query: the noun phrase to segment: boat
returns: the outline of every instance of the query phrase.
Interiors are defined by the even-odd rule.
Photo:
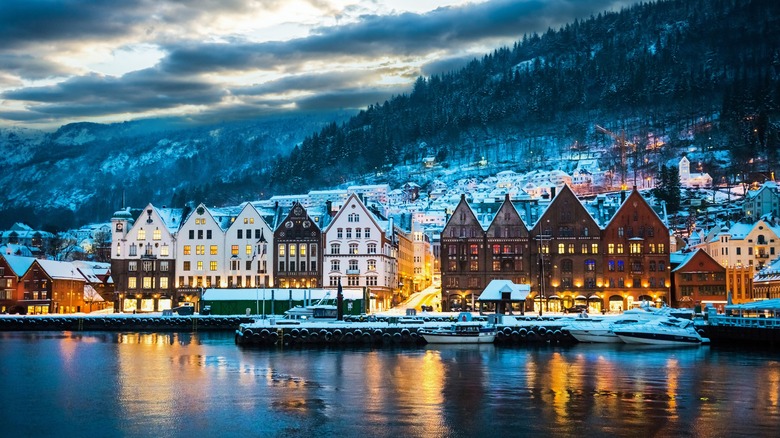
[[[604,317],[601,319],[590,319],[585,312],[571,321],[562,328],[579,342],[592,343],[624,343],[614,332],[615,328],[622,329],[632,325],[642,324],[653,320],[659,318],[668,316],[668,311],[665,307],[660,309],[652,307],[639,307],[627,310],[619,316],[614,318]]]
[[[448,327],[427,330],[422,328],[419,332],[427,343],[438,344],[472,344],[493,343],[497,333],[495,326],[487,326],[479,322],[469,321],[458,321]]]
[[[643,324],[627,325],[626,327],[616,328],[612,331],[624,342],[630,344],[643,344],[677,346],[684,345],[695,345],[708,344],[710,339],[701,337],[695,327],[693,321],[670,317],[648,322]]]
[[[329,304],[330,296],[330,292],[327,292],[325,296],[316,303],[308,306],[295,306],[284,312],[284,319],[289,320],[318,320],[322,321],[327,320],[336,320],[338,317],[338,307],[333,304]]]
[[[742,345],[750,345],[765,347],[780,347],[780,299],[775,298],[733,305],[733,304],[726,305],[723,314],[719,314],[715,308],[708,308],[705,316],[707,323],[705,329],[708,335],[714,342],[723,343],[734,343]]]

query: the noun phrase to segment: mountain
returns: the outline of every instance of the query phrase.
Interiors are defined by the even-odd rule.
[[[306,136],[333,121],[346,118],[345,114],[295,114],[244,122],[226,123],[195,127],[173,121],[151,120],[112,124],[78,123],[66,125],[51,133],[29,130],[0,129],[0,165],[5,171],[0,174],[0,188],[4,195],[0,200],[0,229],[5,229],[14,222],[20,221],[49,230],[64,229],[80,223],[105,220],[122,205],[137,206],[152,202],[158,205],[181,205],[192,199],[212,204],[237,203],[262,197],[270,184],[267,177],[268,166],[276,156],[286,154]]]
[[[511,47],[502,47],[455,72],[418,79],[410,93],[370,107],[339,126],[333,124],[306,139],[301,145],[275,163],[272,180],[290,183],[282,187],[330,185],[402,163],[420,163],[425,155],[436,154],[439,160],[456,164],[482,160],[510,164],[517,170],[557,166],[563,150],[577,149],[583,153],[615,142],[596,128],[600,123],[618,137],[622,131],[637,148],[630,160],[638,167],[653,168],[691,149],[707,151],[699,159],[719,176],[731,180],[744,173],[770,169],[777,164],[780,135],[778,108],[780,94],[780,3],[773,0],[679,0],[644,3],[613,13],[603,13],[539,35],[527,35]],[[609,153],[601,168],[625,167]],[[718,162],[724,155],[732,159]]]
[[[399,95],[354,114],[322,115],[300,114],[253,121],[197,126],[155,120],[106,125],[83,123],[67,125],[52,133],[0,129],[0,189],[5,195],[0,201],[0,229],[18,220],[55,230],[81,222],[105,220],[124,203],[180,206],[189,201],[220,205],[339,185],[349,181],[402,183],[408,178],[425,185],[427,176],[399,170],[417,167],[425,156],[434,155],[445,167],[485,161],[520,170],[561,167],[561,157],[573,151],[586,156],[593,150],[606,151],[599,165],[627,174],[627,166],[647,172],[685,152],[696,151],[696,160],[718,180],[733,181],[748,173],[771,171],[777,164],[780,141],[780,3],[773,0],[674,0],[643,3],[615,12],[599,14],[544,33],[521,36],[513,46],[499,48],[456,71],[418,79],[408,94]],[[635,149],[627,161],[610,149],[622,135]]]

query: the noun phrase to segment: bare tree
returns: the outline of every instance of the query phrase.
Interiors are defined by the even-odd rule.
[[[95,288],[88,284],[84,285],[83,300],[85,304],[89,305],[89,312],[91,313],[93,309],[93,305],[97,302],[103,302],[104,300]]]

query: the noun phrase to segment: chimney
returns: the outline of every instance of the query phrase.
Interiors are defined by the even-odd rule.
[[[550,199],[552,200],[556,195],[556,187],[554,186],[553,185],[550,189]]]
[[[329,217],[330,216],[332,215],[331,211],[332,207],[332,202],[329,200],[327,200],[325,204],[326,206],[326,213]]]
[[[625,202],[626,196],[625,190],[621,190],[620,196],[621,202],[621,204]]]

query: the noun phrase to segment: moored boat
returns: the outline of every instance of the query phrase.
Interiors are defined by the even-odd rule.
[[[614,329],[624,329],[630,326],[645,323],[659,318],[668,316],[668,312],[665,308],[659,309],[652,307],[638,307],[638,308],[627,310],[621,315],[615,318],[591,319],[583,316],[584,314],[568,323],[564,328],[573,337],[579,342],[596,343],[622,343],[625,342],[614,333]]]
[[[442,344],[470,344],[493,343],[497,333],[495,327],[490,326],[486,326],[481,323],[468,321],[464,322],[460,321],[449,327],[429,330],[420,330],[419,332],[427,343]]]
[[[675,346],[709,344],[709,339],[702,337],[697,331],[692,321],[673,318],[664,318],[655,321],[614,329],[614,333],[624,342],[630,344],[643,344]]]

